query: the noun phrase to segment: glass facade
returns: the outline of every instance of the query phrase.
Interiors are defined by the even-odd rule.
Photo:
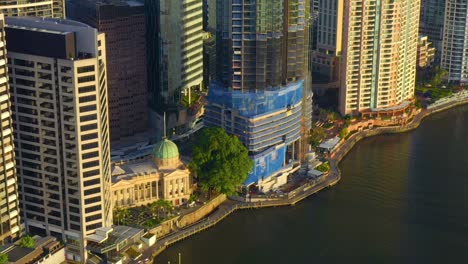
[[[286,168],[300,158],[304,134],[310,127],[310,113],[311,95],[309,82],[308,59],[310,3],[306,0],[217,0],[216,17],[216,53],[224,56],[217,56],[217,80],[210,85],[205,117],[206,125],[223,127],[227,132],[238,136],[247,147],[256,164],[246,184],[254,183],[265,179]]]

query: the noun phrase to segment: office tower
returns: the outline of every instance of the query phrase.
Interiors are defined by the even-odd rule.
[[[309,44],[310,48],[309,51],[315,50],[316,48],[317,42],[316,44],[317,36],[317,23],[319,16],[320,12],[319,10],[320,0],[310,0],[310,17],[311,21],[310,30],[310,34]],[[313,69],[310,67],[309,65],[310,69]]]
[[[414,94],[416,63],[416,58],[418,39],[419,13],[420,0],[404,0],[395,2],[383,0],[372,1],[368,0],[350,0],[345,2],[344,13],[343,40],[341,62],[341,71],[340,111],[343,115],[348,114],[357,114],[366,111],[371,115],[375,112],[386,110],[398,110],[409,106]]]
[[[446,0],[445,18],[443,39],[441,61],[441,68],[448,71],[448,82],[458,84],[468,84],[468,39],[467,35],[468,31],[467,25],[468,17],[468,5],[467,1],[459,0]]]
[[[9,87],[8,80],[7,57],[5,38],[5,23],[3,14],[0,14],[0,107],[1,113],[0,117],[2,126],[0,127],[1,151],[0,182],[0,208],[1,206],[0,214],[1,218],[0,223],[0,244],[2,244],[16,238],[21,234],[19,214],[17,178],[15,166],[15,158],[13,136],[13,129]]]
[[[28,16],[61,18],[65,18],[65,0],[0,0],[0,13],[2,13],[6,16]]]
[[[437,61],[439,61],[441,56],[444,25],[445,8],[445,4],[446,0],[421,0],[420,22],[419,31],[420,35],[428,36],[428,41],[432,42],[436,49],[436,53]]]
[[[30,17],[7,17],[6,28],[9,74],[12,96],[14,132],[16,151],[16,161],[19,184],[21,215],[28,233],[54,236],[63,240],[67,246],[66,253],[67,259],[83,263],[87,259],[86,238],[94,233],[97,228],[110,226],[112,222],[109,135],[108,129],[105,34],[98,34],[97,30],[79,22],[56,19],[45,19]]]
[[[204,39],[203,54],[203,77],[204,85],[208,86],[211,81],[215,78],[216,72],[216,9],[216,0],[203,0],[204,16],[204,32],[205,30],[203,41]]]
[[[312,71],[314,74],[314,80],[321,82],[337,81],[339,77],[339,57],[341,53],[343,18],[343,12],[344,0],[320,0],[318,10],[319,10],[316,28],[316,44],[315,49],[312,53]]]
[[[245,1],[218,0],[217,11],[216,47],[217,53],[216,82],[212,82],[210,86],[204,120],[206,125],[223,127],[228,133],[237,135],[247,148],[256,165],[245,184],[257,183],[263,191],[269,188],[263,183],[277,179],[277,175],[285,176],[294,163],[301,158],[301,151],[304,150],[305,134],[310,129],[310,114],[311,94],[309,82],[308,60],[309,20],[309,1],[299,0],[277,0]]]
[[[168,135],[181,134],[189,130],[193,123],[200,114],[201,104],[197,104],[203,81],[203,0],[187,0],[182,2],[173,0],[145,0],[147,39],[148,87],[149,91],[152,126],[156,128],[159,136],[163,136],[163,113],[166,111]]]
[[[111,143],[116,142],[121,139],[143,132],[148,128],[148,94],[147,90],[146,53],[145,22],[143,3],[127,0],[74,0],[67,2],[68,18],[83,22],[95,28],[101,33],[105,33],[106,45],[107,76],[109,101],[109,120]]]

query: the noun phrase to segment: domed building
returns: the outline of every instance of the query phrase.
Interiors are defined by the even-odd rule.
[[[112,169],[112,182],[113,204],[115,208],[122,207],[131,207],[145,205],[161,199],[167,200],[172,202],[174,206],[182,205],[189,199],[192,189],[192,180],[189,171],[180,159],[177,145],[166,138],[164,138],[155,144],[150,155],[140,159],[120,161],[113,164]]]

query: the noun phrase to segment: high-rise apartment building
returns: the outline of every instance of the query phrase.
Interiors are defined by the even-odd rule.
[[[1,123],[0,132],[1,147],[0,180],[0,211],[0,244],[16,238],[21,234],[20,226],[19,211],[18,196],[17,175],[15,165],[15,159],[13,135],[13,128],[9,86],[8,82],[7,53],[5,39],[5,23],[3,14],[0,14],[0,119]]]
[[[344,16],[341,74],[340,111],[343,115],[348,114],[355,114],[365,111],[377,112],[390,109],[399,109],[407,107],[414,96],[416,68],[416,56],[417,52],[420,0],[389,1],[383,0],[345,0]]]
[[[343,14],[344,0],[323,0],[319,1],[317,25],[316,26],[316,32],[315,49],[312,53],[312,67],[311,71],[315,74],[314,77],[319,78],[324,82],[331,81],[337,81],[339,77],[339,57],[341,54],[343,18]]]
[[[436,52],[439,62],[442,49],[443,32],[444,28],[445,6],[446,0],[421,0],[420,23],[419,29],[420,35],[428,36],[428,41],[432,42],[436,48]]]
[[[227,132],[238,136],[248,149],[256,165],[245,184],[259,183],[261,189],[265,181],[272,180],[271,176],[286,175],[288,170],[292,168],[294,162],[300,159],[304,135],[310,129],[311,99],[308,65],[309,17],[309,0],[268,0],[250,1],[218,0],[217,11],[216,45],[217,55],[216,81],[211,83],[208,98],[209,103],[205,112],[205,125],[223,127]]]
[[[441,62],[441,68],[447,70],[448,74],[448,82],[458,84],[468,84],[468,2],[461,0],[446,0],[445,17]]]
[[[158,129],[158,133],[162,137],[163,119],[163,113],[166,111],[168,135],[185,133],[200,113],[200,105],[194,104],[199,96],[195,93],[202,89],[203,79],[203,0],[188,0],[184,1],[166,0],[145,0],[147,36],[148,83],[151,113],[151,120],[156,122],[152,124]]]
[[[19,177],[19,186],[21,215],[28,233],[55,236],[65,241],[67,259],[84,263],[87,257],[86,249],[87,237],[93,234],[97,228],[110,226],[112,222],[109,135],[107,106],[106,55],[104,34],[98,34],[97,30],[81,23],[67,20],[24,17],[25,18],[9,17],[6,21],[9,78],[12,95],[17,172]]]
[[[83,22],[95,28],[101,33],[105,33],[106,40],[107,72],[109,103],[109,119],[111,142],[116,142],[121,139],[143,132],[148,128],[148,95],[147,88],[145,24],[144,7],[143,3],[127,0],[72,0],[67,3],[68,18]]]
[[[0,13],[2,13],[6,16],[34,16],[38,17],[59,18],[65,18],[65,0],[0,0]]]

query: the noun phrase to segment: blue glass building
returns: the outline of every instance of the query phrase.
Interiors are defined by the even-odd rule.
[[[312,96],[309,77],[308,62],[310,7],[309,0],[216,0],[216,41],[217,61],[216,80],[210,84],[208,99],[205,115],[205,125],[223,127],[227,132],[238,136],[248,149],[251,156],[256,166],[249,176],[246,185],[262,182],[273,176],[291,169],[300,160],[305,149],[307,135],[311,125],[311,104]]]

